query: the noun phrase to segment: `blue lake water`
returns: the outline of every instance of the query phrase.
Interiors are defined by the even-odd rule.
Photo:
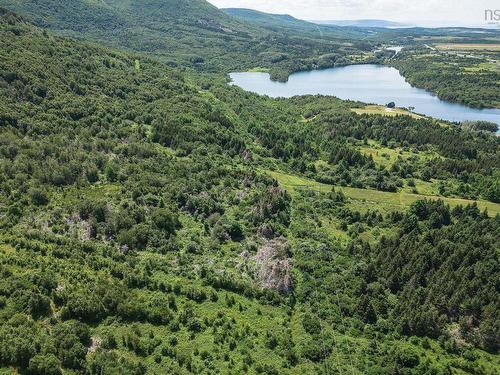
[[[382,105],[393,102],[399,107],[415,107],[414,112],[440,119],[458,122],[466,120],[481,120],[493,122],[500,125],[500,109],[475,109],[459,104],[452,103],[441,100],[431,93],[425,90],[412,87],[400,74],[398,70],[391,67],[370,64],[366,64],[296,73],[291,75],[287,83],[271,81],[268,73],[253,72],[231,73],[230,76],[232,83],[248,91],[272,97],[290,97],[299,95],[318,94],[335,96],[342,99],[347,99]]]

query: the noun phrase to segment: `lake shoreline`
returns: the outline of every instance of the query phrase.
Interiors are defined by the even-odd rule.
[[[407,82],[414,87],[425,90],[439,98],[439,99],[450,103],[463,105],[467,107],[480,110],[485,109],[500,109],[500,106],[470,106],[458,100],[448,100],[439,95],[439,93],[417,85],[410,83],[407,78],[401,73],[397,67],[390,63],[380,63],[372,59],[362,62],[348,63],[306,70],[290,71],[285,78],[280,76],[275,76],[272,68],[267,68],[257,67],[242,71],[242,73],[253,72],[261,72],[270,74],[270,80],[274,82],[287,83],[291,76],[302,73],[317,71],[321,71],[359,65],[373,65],[383,67],[390,67],[396,69]],[[399,50],[395,50],[396,47],[390,47],[385,49],[395,52],[394,56],[389,60],[392,60],[400,52],[403,47]],[[236,73],[234,71],[228,74]]]
[[[479,120],[493,122],[500,125],[500,109],[494,108],[486,108],[480,109],[467,106],[463,104],[446,101],[441,99],[433,92],[412,86],[399,72],[396,68],[385,65],[370,63],[372,64],[358,64],[332,68],[299,72],[292,74],[287,82],[272,81],[268,72],[236,72],[230,73],[231,83],[248,91],[275,98],[282,97],[286,98],[303,95],[321,95],[334,96],[344,100],[352,100],[375,105],[385,105],[393,101],[398,108],[411,108],[411,112],[440,120],[452,122],[475,121]]]

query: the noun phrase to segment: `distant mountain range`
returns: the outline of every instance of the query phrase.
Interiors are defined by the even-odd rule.
[[[266,27],[277,29],[286,27],[287,28],[292,27],[296,29],[309,30],[317,31],[318,27],[329,27],[331,32],[331,27],[367,27],[390,28],[396,28],[411,27],[412,25],[383,20],[336,20],[314,21],[308,21],[296,18],[287,14],[270,14],[251,9],[239,8],[224,8],[223,11],[227,14],[242,21],[252,22],[260,25]]]
[[[330,20],[310,21],[316,24],[323,25],[345,26],[356,27],[368,27],[391,28],[400,28],[413,27],[414,25],[407,24],[396,22],[384,20],[370,19],[364,19],[360,20]]]

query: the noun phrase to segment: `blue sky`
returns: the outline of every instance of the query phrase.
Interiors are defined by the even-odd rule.
[[[383,19],[421,25],[428,26],[474,25],[479,26],[486,24],[484,15],[485,9],[500,9],[500,1],[496,0],[371,0],[208,0],[213,4],[219,7],[241,7],[255,9],[272,13],[286,13],[302,19],[313,20],[340,19]]]

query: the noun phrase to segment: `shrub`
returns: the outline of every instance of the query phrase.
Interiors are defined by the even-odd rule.
[[[45,355],[36,355],[30,359],[28,369],[30,374],[35,375],[58,375],[62,374],[61,368],[61,363],[57,357],[53,354],[49,354]]]
[[[43,206],[48,204],[49,200],[48,196],[46,191],[40,188],[35,188],[30,191],[30,197],[33,204],[37,206]]]
[[[153,211],[152,216],[152,220],[155,226],[159,229],[165,232],[169,235],[173,234],[180,227],[180,223],[177,215],[173,214],[170,210],[164,208],[160,208]]]

